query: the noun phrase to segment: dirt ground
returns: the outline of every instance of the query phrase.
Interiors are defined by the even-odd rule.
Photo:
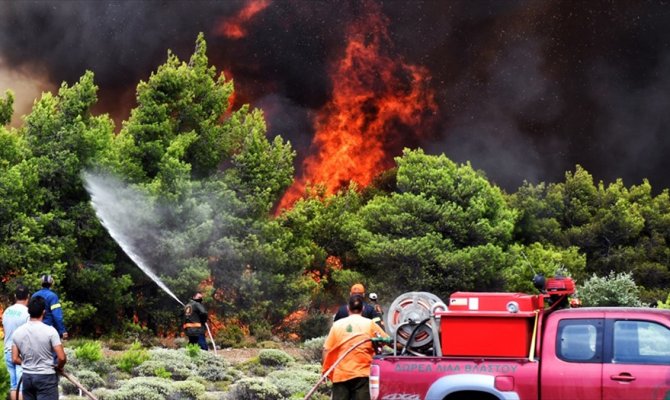
[[[258,348],[226,348],[217,350],[217,355],[222,357],[232,363],[238,363],[243,362],[257,356],[262,349]],[[296,347],[282,347],[281,350],[289,354],[297,360],[303,360],[302,350]]]

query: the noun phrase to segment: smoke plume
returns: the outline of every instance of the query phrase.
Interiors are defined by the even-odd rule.
[[[666,110],[669,103],[670,49],[670,7],[661,2],[605,2],[437,1],[267,1],[77,1],[57,2],[0,0],[0,82],[17,93],[17,99],[30,97],[28,91],[8,77],[22,74],[23,80],[48,83],[52,88],[63,81],[74,82],[87,69],[94,70],[100,90],[98,112],[110,112],[119,126],[134,105],[133,88],[165,60],[168,48],[184,59],[192,53],[197,32],[206,32],[210,61],[235,79],[237,105],[247,102],[265,109],[271,135],[279,134],[291,140],[298,151],[298,175],[308,180],[311,168],[302,161],[321,157],[324,148],[317,136],[325,111],[333,108],[341,81],[334,72],[351,42],[351,26],[362,14],[386,22],[371,27],[367,40],[384,35],[379,56],[425,72],[426,88],[421,98],[407,99],[407,107],[418,106],[428,112],[431,95],[436,105],[430,123],[410,124],[384,123],[385,136],[377,138],[360,129],[350,130],[362,142],[379,139],[383,155],[378,166],[388,166],[403,146],[422,147],[433,153],[443,152],[457,161],[470,160],[475,168],[483,169],[493,181],[512,191],[524,180],[558,181],[578,163],[606,182],[620,176],[630,185],[648,177],[656,189],[670,186],[667,154],[670,149],[669,121]],[[383,69],[366,64],[351,70]]]

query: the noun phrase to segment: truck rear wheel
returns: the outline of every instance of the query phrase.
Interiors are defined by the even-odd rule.
[[[462,391],[451,394],[442,400],[500,400],[498,397],[489,393],[477,391]]]

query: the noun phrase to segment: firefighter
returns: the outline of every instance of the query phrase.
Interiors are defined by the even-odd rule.
[[[208,350],[208,348],[205,337],[205,330],[208,317],[207,311],[202,303],[203,297],[202,293],[196,292],[190,301],[186,305],[184,309],[184,321],[183,328],[189,339],[189,344],[198,344],[202,350]]]
[[[52,276],[47,274],[41,276],[41,282],[42,288],[33,294],[32,297],[40,297],[44,298],[46,307],[46,313],[42,322],[55,328],[58,333],[60,338],[65,339],[69,338],[64,323],[61,305],[57,294],[50,289],[54,283],[54,280]]]
[[[326,373],[333,367],[328,377],[332,381],[332,400],[359,400],[370,399],[369,382],[370,367],[375,351],[373,346],[368,343],[362,343],[347,354],[346,353],[357,340],[379,337],[388,337],[382,328],[367,318],[363,318],[361,314],[364,308],[364,297],[355,294],[350,297],[347,307],[349,315],[333,323],[329,333],[324,342],[322,373]]]
[[[362,316],[372,320],[376,323],[383,329],[385,329],[380,313],[376,311],[372,305],[363,302]],[[365,298],[365,289],[363,285],[359,283],[355,283],[351,288],[350,293],[350,297],[356,295]],[[349,316],[348,305],[341,305],[334,317],[334,321],[338,321],[338,320]]]

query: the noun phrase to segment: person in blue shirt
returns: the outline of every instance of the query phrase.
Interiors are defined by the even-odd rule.
[[[68,339],[68,334],[64,324],[61,305],[57,294],[51,290],[54,281],[52,275],[44,274],[41,278],[42,289],[34,293],[32,297],[41,297],[45,299],[46,309],[46,313],[43,319],[43,323],[51,326],[55,328],[62,339]]]

